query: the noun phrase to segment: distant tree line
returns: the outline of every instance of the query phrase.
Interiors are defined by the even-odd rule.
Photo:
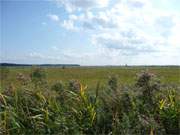
[[[4,67],[22,67],[33,66],[48,67],[69,67],[67,66],[72,67],[81,66],[78,64],[22,64],[8,63],[0,63],[0,68],[1,66]]]

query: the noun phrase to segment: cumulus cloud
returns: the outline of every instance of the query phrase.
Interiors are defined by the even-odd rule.
[[[74,25],[74,21],[72,20],[64,20],[62,24],[62,26],[68,30],[77,30],[77,29]]]
[[[117,32],[118,33],[106,33],[102,34],[102,33],[98,35],[93,35],[92,38],[92,43],[96,45],[100,45],[106,48],[110,49],[119,50],[124,54],[134,55],[140,53],[150,52],[154,52],[158,49],[155,48],[157,47],[152,44],[154,44],[153,42],[149,42],[149,39],[142,35],[138,35],[138,33],[131,31],[121,31],[121,33]],[[156,43],[158,42],[157,40]]]
[[[56,0],[57,4],[61,6],[63,5],[68,12],[78,11],[79,9],[79,11],[82,10],[86,10],[94,8],[100,8],[108,6],[109,0]]]
[[[127,7],[132,8],[143,8],[147,6],[150,6],[151,2],[150,4],[149,0],[122,0],[122,1]]]
[[[44,57],[41,53],[33,52],[29,54],[29,57],[34,58],[44,58]]]
[[[59,21],[59,19],[58,15],[52,14],[48,14],[47,16],[53,21]]]
[[[167,37],[171,35],[171,31],[173,26],[175,25],[173,21],[173,17],[171,16],[161,16],[155,20],[155,24],[154,24],[156,29],[159,31],[162,36]]]
[[[117,1],[113,2],[108,0],[58,0],[57,3],[62,7],[64,7],[68,14],[68,17],[61,22],[61,26],[68,30],[75,30],[78,32],[87,31],[91,30],[91,33],[88,38],[90,38],[92,44],[99,47],[101,51],[106,49],[105,53],[100,53],[106,58],[114,59],[114,62],[116,62],[115,57],[123,58],[137,55],[136,58],[141,59],[138,57],[148,54],[151,56],[162,56],[166,55],[168,57],[179,56],[177,51],[180,51],[179,28],[180,30],[180,17],[177,13],[155,8],[153,1],[145,0],[125,0]],[[92,55],[97,56],[97,54],[88,54],[88,56]],[[148,55],[144,58],[150,59]]]

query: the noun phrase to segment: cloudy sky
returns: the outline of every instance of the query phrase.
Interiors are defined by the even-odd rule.
[[[25,0],[1,0],[0,9],[1,7],[1,19],[0,23],[1,27],[1,31],[0,62],[27,63],[74,63],[84,65],[122,65],[126,64],[131,65],[180,65],[180,0]]]

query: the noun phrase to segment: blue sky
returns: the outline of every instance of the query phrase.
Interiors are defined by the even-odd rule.
[[[1,37],[0,62],[27,63],[75,63],[83,65],[122,65],[126,64],[131,65],[180,65],[180,30],[180,0],[94,0],[37,0],[26,1],[20,0],[1,0]]]

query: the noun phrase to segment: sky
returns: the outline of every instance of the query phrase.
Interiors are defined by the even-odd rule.
[[[1,28],[0,39],[0,62],[32,64],[41,64],[45,63],[54,64],[69,64],[92,65],[166,65],[180,65],[180,0],[0,0],[0,17],[1,19],[0,24]]]

